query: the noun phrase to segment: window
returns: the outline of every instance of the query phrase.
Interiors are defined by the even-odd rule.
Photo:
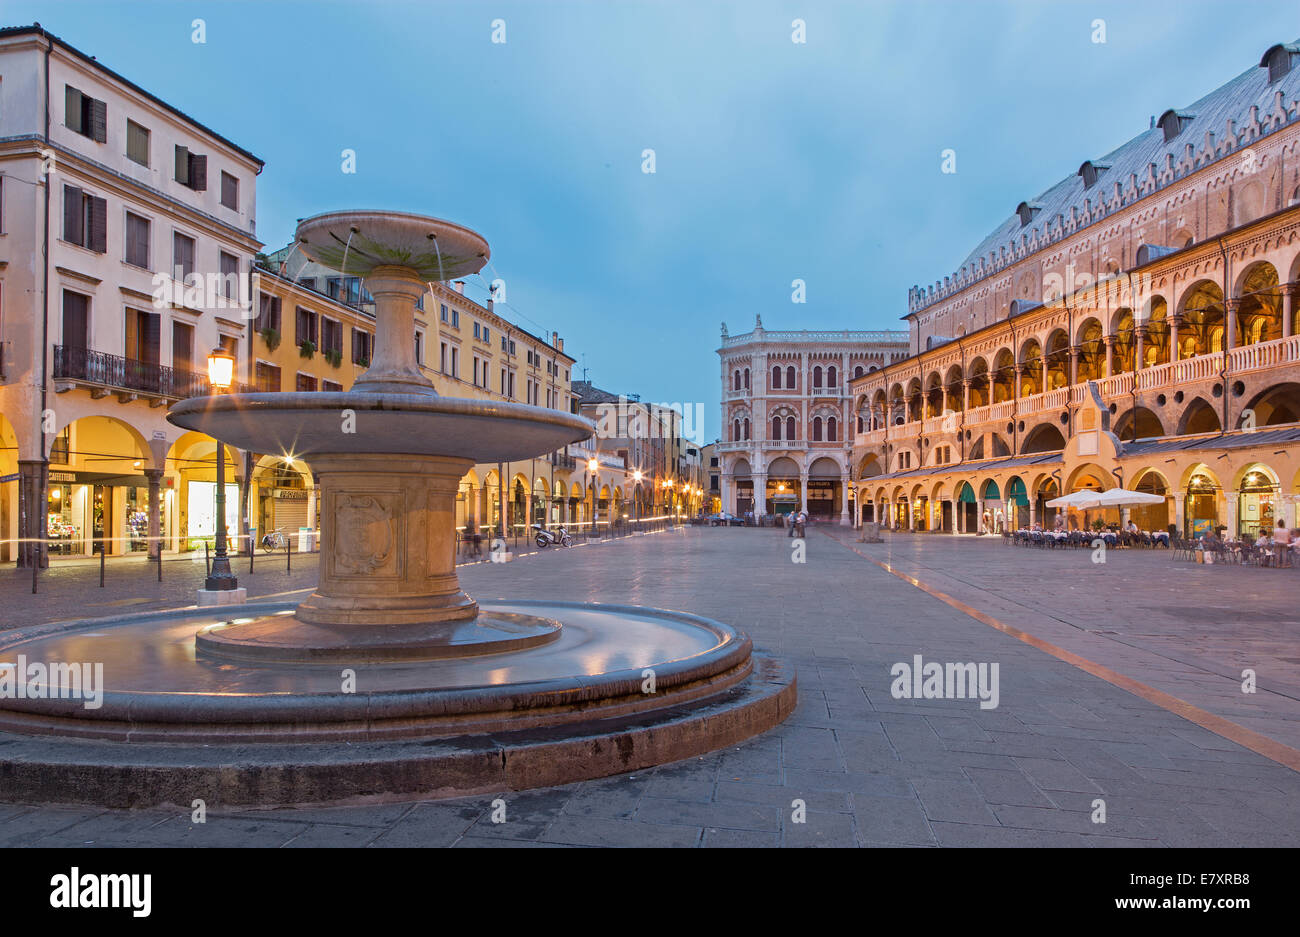
[[[93,140],[100,143],[106,142],[106,103],[88,96],[73,87],[65,85],[65,123],[68,128]]]
[[[127,123],[127,155],[129,159],[143,166],[149,166],[150,136],[150,131],[128,118]]]
[[[473,329],[474,339],[481,339],[481,328],[479,323],[476,320],[474,323]]]
[[[75,186],[64,185],[64,223],[63,240],[99,253],[106,253],[106,233],[107,223],[106,200],[92,196]]]
[[[444,322],[448,322],[449,318],[448,312],[448,308],[446,304],[440,304],[440,321]]]
[[[475,355],[473,358],[473,371],[472,382],[474,386],[479,386],[479,358]]]
[[[143,217],[127,211],[126,216],[125,239],[125,262],[134,266],[146,269],[150,268],[149,255],[150,221]]]
[[[458,348],[452,347],[450,350],[451,376],[455,378],[459,378]]]
[[[424,365],[424,332],[417,330],[415,334],[415,352],[417,364]]]
[[[223,206],[233,210],[238,210],[238,178],[222,170],[221,175],[221,192],[220,201]]]
[[[732,433],[732,441],[739,441],[741,438],[741,424],[739,419],[733,420]]]
[[[175,279],[182,280],[194,272],[195,266],[196,243],[194,239],[179,233],[174,233],[173,252],[173,275]]]
[[[773,367],[772,372],[772,383],[771,385],[773,389],[781,389],[781,380],[782,372],[780,367]]]
[[[281,388],[281,368],[262,362],[257,362],[255,369],[255,378],[257,390],[261,392],[279,392]]]
[[[453,328],[459,328],[459,310],[453,308],[451,311],[451,324]]]
[[[505,397],[507,390],[507,372],[505,368],[502,368],[500,375],[500,393]]]
[[[837,441],[837,421],[835,417],[828,417],[827,422],[827,428],[826,437],[827,441]]]
[[[343,388],[341,384],[339,383],[327,380],[323,380],[321,386],[323,391],[328,392],[342,392]]]
[[[836,387],[838,382],[837,380],[838,376],[837,369],[832,366],[827,368],[827,372],[826,385],[829,387]]]
[[[812,441],[818,442],[822,441],[822,430],[823,422],[821,417],[814,417],[812,425]]]
[[[371,358],[372,342],[372,336],[364,330],[353,328],[352,333],[352,360],[354,364],[368,366]]]
[[[296,391],[301,392],[316,392],[318,385],[317,378],[309,374],[298,373],[296,376]]]
[[[786,368],[786,385],[788,389],[796,389],[796,370],[792,365]]]
[[[482,338],[485,343],[490,342],[490,330],[488,326],[484,325],[482,329]]]
[[[507,336],[503,335],[501,338],[501,348],[504,353],[509,351],[508,345]]]
[[[187,147],[176,145],[175,150],[175,178],[177,182],[190,188],[195,191],[206,191],[207,170],[207,156],[190,153]]]
[[[743,436],[744,440],[748,440],[751,438],[750,423],[748,419],[744,419],[743,422]],[[716,458],[712,461],[716,464]]]
[[[515,383],[515,375],[512,371],[509,375],[508,392],[508,397],[514,400],[516,396]]]
[[[281,298],[263,293],[259,297],[259,312],[254,324],[254,331],[272,330],[278,333],[281,328]]]
[[[772,439],[775,441],[781,441],[782,423],[780,416],[772,417]]]
[[[514,341],[510,339],[509,346],[509,355],[516,355],[516,345]]]
[[[750,379],[750,372],[749,368],[745,368],[743,373],[744,381],[744,390],[751,390]]]
[[[318,346],[318,318],[316,313],[299,305],[296,309],[296,321],[295,342],[300,346],[306,341]]]
[[[813,371],[813,386],[819,389],[822,385],[823,372],[821,366],[816,366]]]
[[[234,255],[222,251],[219,255],[219,261],[223,295],[230,300],[234,300],[238,294],[239,280],[239,259]]]
[[[65,290],[63,294],[62,325],[62,343],[66,348],[84,349],[88,347],[90,298],[86,295]]]
[[[315,291],[317,290],[317,277],[299,277],[297,283],[302,286]]]
[[[194,329],[191,324],[173,321],[172,327],[173,337],[172,368],[180,372],[185,373],[194,371],[193,360],[193,339]]]
[[[864,372],[862,366],[855,366],[854,377],[855,379],[861,377]]]
[[[131,361],[149,365],[156,365],[160,363],[160,315],[137,309],[127,308],[124,320],[125,331],[124,344],[124,357]]]
[[[341,357],[343,345],[342,337],[343,333],[342,325],[339,321],[323,317],[321,331],[322,335],[321,350],[326,353],[335,353]]]
[[[786,433],[787,439],[792,441],[796,439],[796,422],[795,417],[791,416],[786,419]]]

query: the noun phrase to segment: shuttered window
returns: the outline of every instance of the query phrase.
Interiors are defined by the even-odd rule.
[[[309,341],[318,346],[317,317],[316,313],[302,307],[296,307],[296,343],[300,345]]]
[[[63,294],[62,325],[62,342],[65,347],[83,349],[88,348],[89,304],[89,297],[83,294],[65,290]]]
[[[255,369],[255,380],[258,391],[265,392],[281,392],[281,369],[272,365],[261,362],[257,362]]]
[[[65,126],[99,143],[106,143],[106,127],[107,123],[106,102],[91,97],[70,86],[65,86]]]
[[[206,155],[198,155],[190,152],[187,147],[177,145],[175,149],[175,175],[176,181],[196,191],[205,191],[207,175],[206,171],[207,161]]]
[[[324,317],[322,321],[321,344],[321,351],[326,352],[333,352],[342,355],[342,337],[343,333],[342,324],[336,320]]]
[[[194,272],[195,262],[196,243],[194,239],[179,233],[174,233],[173,267],[173,278],[182,280]]]
[[[255,323],[255,331],[261,331],[269,329],[279,332],[281,317],[281,298],[265,294],[261,294],[259,300],[259,313]]]
[[[223,171],[221,174],[221,204],[226,207],[234,210],[238,210],[238,180],[232,175]]]
[[[126,245],[124,258],[127,263],[141,268],[150,269],[149,249],[150,231],[150,224],[149,220],[133,213],[127,211],[125,235]]]
[[[315,392],[317,389],[317,378],[306,374],[298,373],[296,377],[296,390],[299,392]]]
[[[105,199],[92,196],[75,186],[64,185],[64,217],[63,240],[100,253],[106,252],[107,211]]]
[[[369,333],[360,329],[352,328],[352,360],[354,364],[368,364],[371,356],[371,337]]]
[[[239,278],[239,261],[236,256],[222,251],[219,256],[220,271],[223,294],[227,299],[234,300],[238,294]]]
[[[143,166],[149,166],[150,137],[149,130],[133,121],[127,119],[127,157]]]

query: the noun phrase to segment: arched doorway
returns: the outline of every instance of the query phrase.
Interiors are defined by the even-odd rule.
[[[833,459],[822,457],[815,460],[810,466],[808,472],[808,491],[807,496],[808,512],[811,517],[824,521],[832,520],[839,512],[839,506],[843,504],[843,492],[840,467]]]
[[[789,457],[781,457],[774,460],[769,466],[767,476],[767,489],[764,513],[785,515],[798,510],[802,502],[799,466]]]
[[[1194,538],[1213,532],[1220,525],[1218,497],[1220,488],[1214,475],[1206,467],[1202,466],[1193,472],[1188,480],[1185,492],[1185,533]]]
[[[1169,503],[1167,499],[1163,503],[1135,506],[1130,508],[1129,515],[1131,521],[1142,531],[1165,532],[1170,524]],[[1138,477],[1133,485],[1134,490],[1145,493],[1165,497],[1169,494],[1169,487],[1163,476],[1155,470],[1146,470]]]
[[[1007,483],[1005,500],[1008,528],[1012,530],[1027,528],[1030,524],[1030,515],[1028,493],[1024,481],[1018,476],[1013,476]]]
[[[1271,468],[1261,463],[1253,463],[1243,470],[1238,487],[1238,499],[1235,536],[1243,538],[1257,539],[1261,532],[1270,533],[1274,527],[1279,514],[1281,489],[1276,475]]]
[[[51,557],[97,553],[104,549],[109,555],[148,551],[148,497],[149,481],[144,472],[155,467],[151,450],[135,427],[111,417],[91,416],[75,420],[57,434],[50,448],[46,512],[48,551]],[[233,507],[237,517],[239,500],[236,493]],[[216,447],[208,440],[212,453]]]
[[[964,533],[974,533],[978,528],[979,521],[977,500],[972,486],[967,482],[962,482],[959,486],[956,500],[958,509],[958,531]]]

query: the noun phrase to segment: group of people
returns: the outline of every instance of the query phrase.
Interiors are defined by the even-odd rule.
[[[786,523],[789,529],[788,537],[801,538],[805,537],[805,527],[808,517],[807,513],[802,510],[786,515]]]

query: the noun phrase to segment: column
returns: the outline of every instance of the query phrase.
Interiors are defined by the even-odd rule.
[[[969,393],[971,383],[969,379],[963,378],[962,382],[962,404],[963,412],[969,411]]]
[[[1017,400],[1021,398],[1022,382],[1022,367],[1018,364],[1014,367],[1015,376],[1014,380],[1013,399]]]
[[[1041,364],[1041,391],[1046,392],[1051,389],[1048,382],[1049,378],[1049,360],[1045,348],[1042,353]]]
[[[720,474],[719,481],[719,486],[721,505],[721,510],[728,513],[735,514],[735,505],[733,497],[733,486],[729,472],[725,470]]]
[[[852,524],[849,506],[849,494],[850,476],[847,470],[842,472],[841,479],[842,505],[842,509],[840,521],[841,526],[849,526]]]
[[[1229,299],[1225,301],[1226,313],[1226,336],[1225,349],[1231,350],[1237,347],[1237,315],[1241,300]],[[1230,526],[1229,533],[1234,533],[1234,529]]]
[[[1170,331],[1170,362],[1173,363],[1179,360],[1179,331],[1183,318],[1181,315],[1174,315],[1169,317]]]
[[[1104,377],[1110,377],[1114,374],[1113,365],[1113,356],[1115,336],[1112,334],[1104,335],[1105,353],[1105,366]]]
[[[808,475],[806,467],[801,469],[800,475],[801,501],[801,510],[807,513],[807,495]]]
[[[1071,386],[1078,382],[1078,362],[1080,351],[1080,347],[1076,345],[1069,348],[1068,379]]]
[[[48,567],[48,555],[46,546],[48,489],[48,463],[43,460],[19,460],[18,513],[18,539],[17,568],[30,568],[37,563],[41,569]]]
[[[1223,494],[1225,498],[1225,524],[1227,528],[1225,536],[1235,538],[1238,533],[1237,524],[1238,520],[1239,490],[1225,490]]]
[[[1135,327],[1135,343],[1134,372],[1141,370],[1143,366],[1144,345],[1148,332],[1148,327],[1144,325]]]
[[[1283,286],[1282,325],[1282,335],[1284,338],[1293,336],[1293,320],[1294,288],[1290,286]],[[1288,526],[1294,526],[1289,523]]]
[[[1179,533],[1180,538],[1185,532],[1185,493],[1179,492],[1174,495],[1174,524]]]
[[[956,535],[960,532],[960,502],[955,499],[949,499],[951,524],[951,534]]]
[[[1036,497],[1028,497],[1029,521],[1029,527],[1032,528],[1037,521],[1036,512]]]
[[[991,531],[988,526],[985,526],[984,520],[985,502],[982,497],[977,500],[977,533],[982,530],[985,533],[990,533]]]
[[[163,469],[143,469],[148,482],[148,556],[155,559],[159,554],[161,549],[160,532],[160,485]]]
[[[767,480],[766,473],[752,473],[753,485],[753,505],[752,510],[756,516],[760,514],[767,513],[766,492]]]

